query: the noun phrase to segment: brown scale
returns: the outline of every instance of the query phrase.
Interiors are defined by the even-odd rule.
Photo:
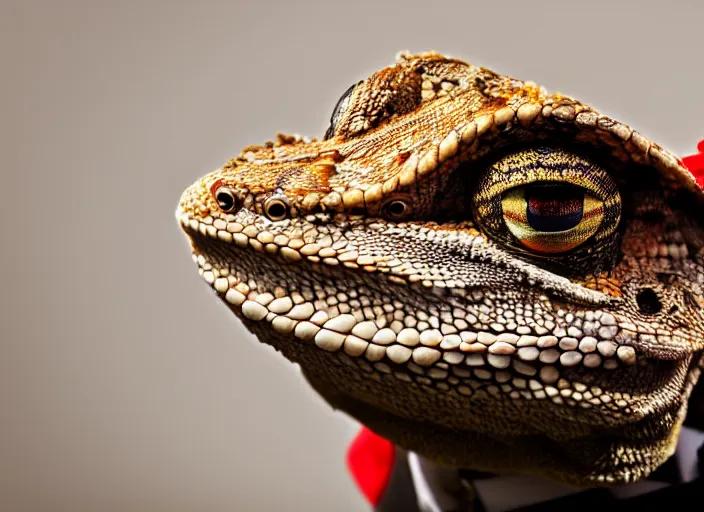
[[[587,288],[599,291],[610,296],[618,298],[622,296],[621,288],[622,284],[618,280],[611,277],[607,274],[599,276],[591,276],[580,284]]]

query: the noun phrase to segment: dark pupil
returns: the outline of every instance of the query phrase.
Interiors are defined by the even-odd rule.
[[[403,214],[406,208],[405,204],[399,201],[398,201],[391,203],[389,206],[389,213],[395,216],[399,216]]]
[[[231,210],[234,206],[234,197],[230,193],[225,191],[217,192],[216,198],[218,202],[219,207],[223,210]]]
[[[284,216],[285,212],[285,206],[281,203],[274,203],[269,206],[268,212],[270,217],[278,218]]]
[[[526,191],[527,219],[530,226],[537,231],[548,232],[554,232],[568,230],[578,225],[583,218],[584,190],[580,187],[562,184],[536,184],[528,187]]]

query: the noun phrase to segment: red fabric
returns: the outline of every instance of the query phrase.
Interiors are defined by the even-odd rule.
[[[683,158],[683,163],[692,173],[695,177],[700,187],[704,188],[704,140],[699,142],[697,149],[698,149],[699,153]]]
[[[347,466],[360,490],[372,506],[376,506],[380,501],[388,485],[395,461],[395,447],[393,443],[363,427],[348,448],[347,457]]]

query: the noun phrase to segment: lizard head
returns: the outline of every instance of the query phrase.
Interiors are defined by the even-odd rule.
[[[321,141],[281,135],[274,142],[247,148],[220,169],[201,178],[184,192],[176,213],[203,278],[257,338],[300,365],[307,380],[330,403],[401,446],[444,464],[478,470],[530,472],[577,485],[608,485],[643,479],[672,453],[699,370],[700,353],[704,345],[704,226],[699,213],[704,195],[679,159],[632,129],[571,98],[436,53],[400,55],[396,63],[349,88],[334,108],[329,129]]]

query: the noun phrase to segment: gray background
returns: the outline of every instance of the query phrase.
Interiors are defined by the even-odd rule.
[[[336,99],[351,83],[394,61],[397,51],[433,49],[571,94],[628,123],[680,155],[690,154],[704,133],[703,3],[697,1],[631,2],[503,1],[299,2],[113,2],[3,2],[0,11],[0,156],[2,160],[0,378],[0,510],[7,511],[363,511],[366,506],[345,472],[344,451],[358,427],[314,396],[293,366],[246,334],[201,282],[173,215],[180,192],[199,176],[221,165],[244,145],[266,141],[279,131],[321,136]]]

